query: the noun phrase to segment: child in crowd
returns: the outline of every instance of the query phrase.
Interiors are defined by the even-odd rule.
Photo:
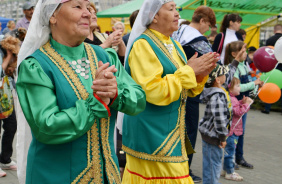
[[[231,81],[239,63],[239,61],[243,61],[246,56],[246,50],[245,45],[241,45],[241,51],[237,55],[235,59],[228,66],[228,70],[223,66],[219,64],[216,67],[210,74],[204,90],[201,96],[201,100],[205,103],[207,103],[204,116],[199,123],[199,130],[203,139],[202,143],[203,161],[203,184],[217,184],[219,179],[222,163],[222,148],[224,148],[226,144],[226,137],[228,134],[228,126],[232,119],[232,107],[230,98],[229,94],[226,89]]]
[[[246,52],[245,51],[244,57],[245,57],[239,64],[236,73],[233,75],[240,80],[240,95],[239,95],[235,97],[239,100],[243,100],[243,96],[249,97],[251,91],[254,95],[256,92],[256,85],[262,86],[264,82],[259,79],[257,79],[254,81],[249,80],[249,69],[245,63],[246,56]],[[249,163],[244,159],[243,154],[243,148],[244,138],[245,126],[247,117],[247,113],[246,112],[242,118],[243,124],[243,133],[240,137],[239,135],[238,143],[236,147],[236,159],[235,159],[237,164],[242,166],[246,168],[253,169],[253,165]],[[232,42],[226,46],[226,49],[224,63],[226,65],[230,63],[238,54],[241,49],[241,46],[245,44],[241,41],[236,41],[238,42]]]
[[[247,65],[250,71],[249,73],[251,78],[251,81],[255,81],[257,79],[256,75],[257,77],[257,73],[259,73],[259,72],[255,66],[253,60],[253,56],[255,52],[257,49],[254,47],[252,46],[248,48],[248,54],[245,62],[246,62],[245,64]]]
[[[238,101],[236,97],[234,97],[240,94],[240,80],[234,77],[231,82],[229,86],[229,91],[231,98],[233,115],[231,128],[226,141],[227,143],[225,149],[225,151],[223,169],[222,175],[225,176],[225,179],[237,181],[241,181],[244,179],[238,173],[234,172],[234,169],[235,165],[233,161],[234,156],[235,154],[236,146],[238,139],[239,136],[243,134],[243,129],[241,116],[242,116],[249,110],[249,106],[253,101],[252,99],[248,97],[244,97],[242,100]]]

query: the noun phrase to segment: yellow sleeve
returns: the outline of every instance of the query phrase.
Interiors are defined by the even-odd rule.
[[[163,106],[168,105],[173,102],[178,100],[181,92],[183,88],[187,89],[191,89],[197,87],[197,84],[195,74],[192,68],[187,65],[181,67],[173,74],[169,74],[163,77],[162,78],[163,70],[162,65],[158,59],[156,55],[147,41],[143,39],[141,39],[135,42],[129,56],[128,61],[131,71],[132,78],[140,85],[141,85],[146,94],[146,100],[150,103],[157,105]]]
[[[190,97],[194,97],[200,94],[203,90],[206,82],[207,82],[209,75],[205,76],[203,80],[201,82],[197,83],[197,87],[193,88],[188,91],[188,96]],[[183,48],[179,42],[175,41],[176,43],[183,53],[185,53],[183,49]],[[186,58],[186,55],[185,56]]]

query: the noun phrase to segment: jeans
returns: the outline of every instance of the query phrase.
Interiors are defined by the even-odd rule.
[[[226,141],[227,143],[226,147],[225,148],[224,159],[223,170],[225,170],[228,174],[232,174],[234,171],[235,164],[234,163],[234,158],[235,154],[236,146],[238,139],[238,135],[237,137],[234,133],[233,135],[228,137]]]
[[[187,133],[193,149],[195,149],[196,142],[197,138],[198,127],[199,117],[199,102],[190,100],[189,101],[187,100],[186,106],[186,110],[185,121]],[[191,155],[188,155],[189,161],[188,160],[189,166],[190,169],[192,161],[193,157],[193,154],[189,154]],[[199,97],[194,97],[197,98]]]
[[[206,141],[202,141],[203,162],[203,184],[218,184],[219,179],[221,171],[222,165],[222,158],[223,154],[222,149],[215,145],[210,144],[205,142]]]
[[[247,113],[245,113],[242,118],[243,132],[244,133],[240,136],[239,136],[237,145],[236,150],[236,161],[239,161],[245,158],[243,158],[243,153],[244,137],[245,130],[247,115]]]
[[[15,109],[8,118],[1,120],[0,121],[0,133],[1,131],[1,125],[3,121],[3,128],[4,130],[2,140],[2,147],[0,157],[0,162],[4,164],[7,164],[11,162],[12,161],[11,158],[13,151],[13,147],[12,147],[14,136],[16,132],[17,128],[17,123],[15,113]]]
[[[265,111],[270,112],[270,111],[272,104],[267,104],[266,102],[265,107]]]

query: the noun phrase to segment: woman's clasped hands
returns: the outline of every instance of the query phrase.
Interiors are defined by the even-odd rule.
[[[117,72],[117,70],[115,67],[115,65],[113,65],[109,67],[110,64],[108,63],[103,64],[103,62],[101,61],[99,61],[98,66],[98,68],[96,72],[92,87],[93,91],[104,103],[108,105],[110,102],[110,100],[114,98],[117,92],[117,83],[116,78],[114,75],[115,72]]]

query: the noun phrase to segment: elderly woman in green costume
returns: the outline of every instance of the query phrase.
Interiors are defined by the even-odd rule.
[[[176,10],[176,4],[171,0],[145,0],[140,10],[129,39],[127,51],[127,57],[125,67],[135,81],[141,85],[146,94],[146,98],[147,102],[145,111],[135,116],[124,115],[123,124],[123,149],[127,155],[127,162],[123,179],[123,184],[186,184],[193,183],[192,179],[189,175],[188,159],[187,154],[194,152],[188,139],[185,129],[185,106],[187,96],[193,97],[201,93],[208,78],[208,75],[215,66],[219,56],[214,53],[209,53],[196,59],[197,53],[188,62],[180,44],[169,37],[178,28],[178,24],[179,14]]]
[[[26,183],[64,184],[77,183],[116,184],[121,183],[113,142],[113,135],[117,110],[132,115],[136,115],[145,109],[145,94],[141,87],[134,82],[124,69],[118,60],[110,59],[105,51],[100,47],[82,43],[89,33],[90,15],[88,10],[90,2],[86,0],[39,0],[25,40],[22,46],[19,56],[20,65],[18,71],[17,90],[22,111],[31,130],[32,140],[30,144],[28,131],[19,110],[20,125],[23,128],[17,139],[27,140],[22,144],[29,147],[26,170]],[[19,166],[19,175],[20,183],[24,183],[25,167],[24,158],[20,158]],[[26,156],[25,147],[17,151]]]

